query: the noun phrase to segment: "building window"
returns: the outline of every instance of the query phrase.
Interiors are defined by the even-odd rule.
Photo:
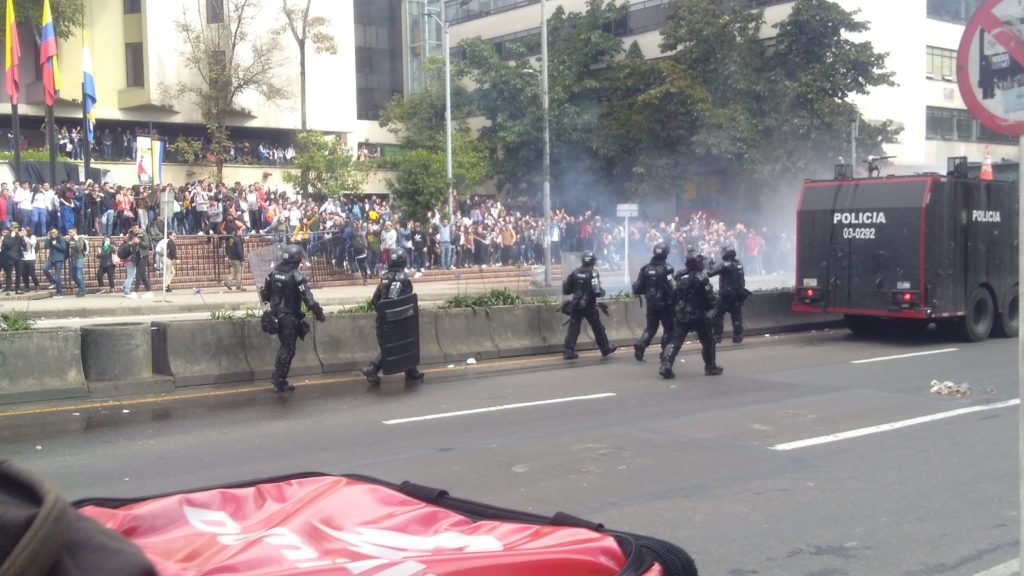
[[[467,0],[445,0],[445,17],[448,22],[454,24],[495,14],[538,3],[541,0]]]
[[[490,40],[495,50],[503,60],[512,60],[521,54],[527,56],[536,56],[540,54],[540,27],[530,29],[497,37]]]
[[[1016,138],[994,133],[984,128],[967,110],[936,107],[926,107],[926,138],[936,140],[974,141],[996,143],[1013,143],[1018,142]]]
[[[124,14],[141,14],[141,6],[142,0],[124,0]]]
[[[981,4],[982,0],[927,0],[927,16],[928,18],[961,24],[965,24],[975,11]]]
[[[208,24],[219,24],[224,23],[224,5],[223,0],[206,0],[207,13],[206,15]]]
[[[953,50],[928,46],[926,50],[927,63],[926,64],[926,74],[928,78],[932,79],[956,82],[956,63],[957,51]]]
[[[127,82],[127,87],[145,87],[145,82],[143,47],[143,43],[126,43],[126,60]]]
[[[782,4],[794,2],[796,0],[723,0],[722,3],[725,8],[734,6],[746,9],[757,9]]]

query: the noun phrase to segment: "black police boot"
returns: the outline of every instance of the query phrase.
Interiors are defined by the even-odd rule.
[[[633,344],[634,350],[634,356],[637,361],[643,361],[645,349],[639,342]]]
[[[566,360],[572,360],[578,358],[578,354],[572,349],[566,348],[563,353],[563,358]]]
[[[378,374],[379,368],[376,364],[370,363],[361,369],[362,374],[365,376],[369,384],[374,385],[381,385],[381,379]]]
[[[725,370],[721,366],[715,365],[707,366],[706,364],[705,369],[705,375],[712,376],[716,376],[722,374]]]
[[[281,380],[273,383],[273,388],[274,392],[279,394],[282,393],[293,391],[295,390],[295,386],[287,382],[287,380]]]
[[[734,335],[732,338],[732,342],[737,344],[742,342],[743,340],[743,336],[741,335]]]
[[[659,369],[659,374],[665,379],[673,379],[675,376],[671,364],[663,362]]]
[[[405,371],[405,375],[407,380],[421,380],[424,378],[425,374],[416,367],[413,367]]]
[[[606,357],[610,355],[616,351],[617,350],[617,346],[611,345],[610,347],[605,350],[601,350],[602,357]]]

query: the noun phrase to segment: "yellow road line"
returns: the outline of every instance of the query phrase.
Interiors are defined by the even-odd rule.
[[[254,384],[227,389],[180,393],[174,392],[163,395],[153,395],[120,400],[101,400],[34,408],[16,409],[5,411],[0,410],[0,419],[18,416],[48,414],[111,407],[120,407],[170,401],[220,397],[257,391],[266,388],[266,384]],[[530,364],[540,364],[556,355],[548,355],[534,356],[516,360],[498,360],[477,364],[481,368],[498,368]],[[309,386],[363,381],[363,376],[334,376],[307,380],[295,386],[298,388]],[[423,371],[427,374],[463,370],[468,369],[463,365],[457,365],[453,368],[444,367],[428,368]]]

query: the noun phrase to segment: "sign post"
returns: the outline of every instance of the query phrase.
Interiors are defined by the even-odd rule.
[[[625,286],[630,287],[629,252],[630,232],[629,221],[630,217],[638,217],[638,204],[633,203],[631,204],[617,204],[617,216],[625,218],[624,241],[624,270]]]
[[[1019,138],[1018,200],[1024,191],[1024,81],[1020,80],[1024,67],[1024,7],[1016,0],[985,0],[966,24],[957,55],[957,80],[960,93],[970,112],[987,128],[991,131]],[[1019,407],[1018,449],[1020,518],[1020,534],[1024,535],[1024,404]],[[1018,381],[1019,397],[1024,397],[1024,339],[1018,339]],[[1024,569],[1024,538],[1021,538],[1019,566]],[[1018,247],[1024,240],[1024,227],[1018,226]],[[1018,252],[1018,284],[1020,271],[1024,262]]]

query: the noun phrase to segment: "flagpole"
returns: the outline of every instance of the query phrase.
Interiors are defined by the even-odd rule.
[[[56,178],[56,154],[57,156],[54,113],[52,104],[46,107],[46,126],[49,157],[49,182],[55,190],[57,185]]]
[[[91,150],[92,140],[89,136],[90,130],[90,123],[87,108],[87,100],[85,94],[85,83],[83,80],[82,87],[83,94],[82,103],[83,122],[82,129],[82,137],[84,140],[84,153],[83,158],[84,162],[85,176],[86,181],[90,178],[89,174],[91,161]]]
[[[89,178],[90,162],[91,142],[89,138],[89,121],[87,109],[87,103],[85,83],[83,79],[82,86],[82,129],[80,135],[80,144],[83,150],[84,168],[84,177],[82,182],[83,186]],[[91,230],[91,223],[86,220],[87,216],[86,207],[88,194],[88,190],[83,190],[81,198],[81,209],[82,221],[79,230],[83,235],[88,235]]]
[[[20,183],[22,179],[21,166],[21,157],[20,144],[21,140],[20,127],[20,122],[18,104],[12,103],[12,120],[14,139],[14,148],[13,152],[15,175],[15,179]]]

